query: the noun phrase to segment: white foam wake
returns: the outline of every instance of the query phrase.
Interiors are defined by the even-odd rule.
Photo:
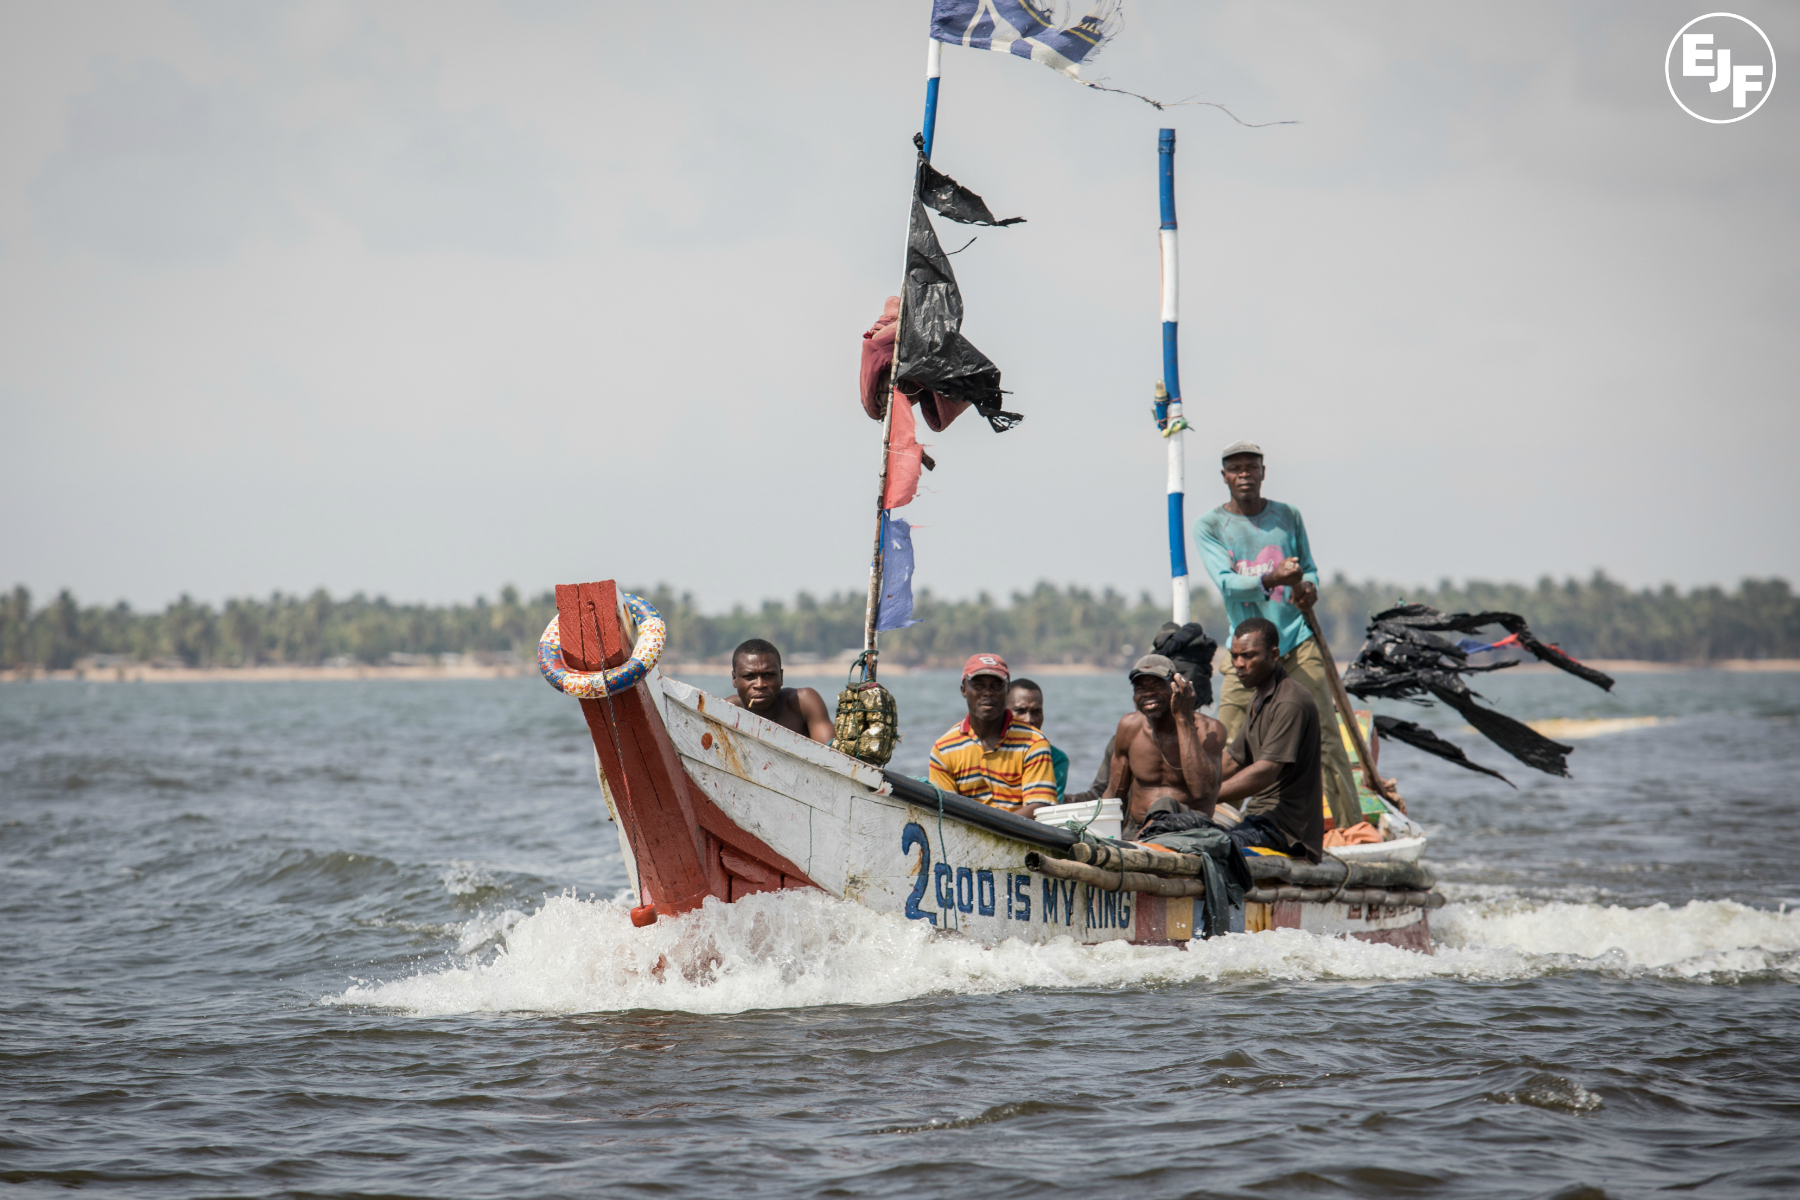
[[[1444,946],[1479,951],[1506,947],[1544,964],[1630,971],[1649,970],[1682,977],[1736,976],[1792,968],[1791,958],[1800,948],[1800,912],[1771,912],[1728,901],[1690,901],[1677,909],[1663,902],[1640,908],[1561,902],[1537,902],[1514,898],[1448,907],[1433,918],[1434,933]]]
[[[793,891],[755,896],[728,906],[710,900],[702,910],[641,929],[631,926],[626,902],[555,896],[529,915],[512,910],[468,921],[451,964],[394,981],[354,985],[325,1003],[388,1007],[424,1015],[476,1012],[580,1012],[646,1009],[717,1013],[836,1004],[879,1004],[927,994],[988,994],[1018,989],[1149,985],[1248,977],[1288,980],[1504,979],[1568,970],[1659,974],[1717,983],[1770,972],[1800,979],[1800,913],[1774,913],[1723,900],[1634,908],[1508,899],[1447,906],[1431,916],[1440,943],[1435,956],[1287,930],[1194,942],[1189,950],[1124,945],[1078,946],[1070,938],[1036,946],[1009,940],[990,950],[964,938],[936,937],[924,926],[815,893]]]

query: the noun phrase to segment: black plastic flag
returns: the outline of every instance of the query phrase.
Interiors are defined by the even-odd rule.
[[[896,354],[901,380],[973,405],[997,432],[1012,428],[1022,420],[1022,415],[1002,410],[1001,370],[962,335],[963,301],[950,264],[937,239],[923,203],[916,198],[913,203]]]

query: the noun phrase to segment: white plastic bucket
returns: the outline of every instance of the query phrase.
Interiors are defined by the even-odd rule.
[[[1122,835],[1123,809],[1121,800],[1115,798],[1044,807],[1036,813],[1036,821],[1060,827],[1080,829],[1085,826],[1085,831],[1097,837],[1117,839]]]

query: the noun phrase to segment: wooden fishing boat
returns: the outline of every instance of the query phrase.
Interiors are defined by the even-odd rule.
[[[622,596],[609,581],[557,587],[558,614],[540,648],[540,665],[554,686],[578,697],[594,743],[599,784],[638,900],[632,919],[639,924],[768,891],[806,887],[992,945],[1007,939],[1182,945],[1198,934],[1203,886],[1195,857],[1081,839],[1074,833],[974,802],[846,755],[670,677],[655,667],[663,637],[661,619],[636,597]],[[1231,925],[1246,932],[1290,928],[1431,952],[1428,909],[1441,903],[1428,872],[1414,861],[1328,861],[1316,865],[1274,855],[1247,859],[1256,883]],[[1392,843],[1391,859],[1416,858],[1417,848]],[[1382,846],[1359,847],[1364,860],[1382,859]]]

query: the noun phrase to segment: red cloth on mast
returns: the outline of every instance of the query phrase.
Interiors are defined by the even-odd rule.
[[[891,510],[905,505],[915,498],[922,473],[922,450],[915,437],[915,422],[911,403],[901,403],[894,410],[889,442],[888,458],[882,507]]]
[[[860,381],[860,393],[864,410],[872,419],[881,420],[891,384],[889,378],[894,355],[900,299],[895,296],[887,298],[882,315],[863,336]],[[968,401],[956,401],[928,389],[906,394],[919,404],[927,425],[933,432],[940,432],[969,406]]]

